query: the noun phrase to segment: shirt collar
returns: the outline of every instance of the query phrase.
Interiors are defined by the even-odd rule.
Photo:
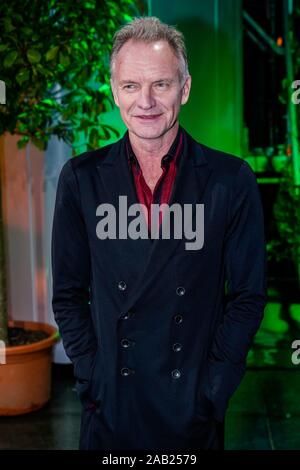
[[[182,131],[180,126],[179,126],[177,134],[167,153],[163,156],[161,162],[162,166],[166,166],[175,158],[180,140],[180,136]],[[139,163],[137,158],[134,153],[131,145],[130,142],[128,131],[127,130],[125,137],[125,141],[127,153],[128,160],[131,164],[133,162],[138,167],[139,167]]]

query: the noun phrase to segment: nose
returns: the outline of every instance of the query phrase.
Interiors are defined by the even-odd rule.
[[[155,100],[150,86],[148,87],[143,87],[141,88],[137,102],[138,107],[145,110],[150,109],[156,105]]]

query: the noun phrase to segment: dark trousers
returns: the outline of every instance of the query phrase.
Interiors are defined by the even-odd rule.
[[[135,441],[129,443],[127,438],[126,445],[121,440],[118,442],[110,438],[108,430],[102,427],[94,410],[85,410],[82,417],[80,441],[79,449],[84,450],[112,450],[116,449],[121,450],[139,450],[163,452],[171,452],[184,450],[189,451],[212,450],[224,450],[224,422],[219,422],[212,418],[203,420],[197,419],[192,425],[183,443],[177,435],[173,446],[171,438],[168,443],[173,447],[166,446],[158,437],[156,445],[153,442],[153,447],[145,449]]]

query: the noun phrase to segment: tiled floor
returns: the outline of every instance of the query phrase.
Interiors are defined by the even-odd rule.
[[[226,429],[226,449],[258,450],[300,449],[300,408],[299,403],[300,383],[299,370],[295,369],[285,370],[248,370],[239,388],[231,401],[227,416]]]
[[[231,401],[226,420],[226,449],[300,449],[300,412],[299,407],[300,381],[299,367],[283,370],[249,369],[241,385]],[[0,449],[77,449],[79,433],[80,407],[74,388],[71,366],[55,366],[53,372],[53,390],[51,402],[42,410],[24,416],[5,418],[0,418]]]
[[[27,415],[23,415],[15,417],[0,417],[0,449],[76,449],[79,436],[80,407],[74,387],[74,381],[72,375],[72,366],[67,365],[55,366],[53,368],[52,397],[50,402],[42,409]]]

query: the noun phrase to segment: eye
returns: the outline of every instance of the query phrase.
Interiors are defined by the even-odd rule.
[[[163,90],[168,89],[170,84],[167,82],[159,82],[155,84],[156,88],[160,90]]]
[[[133,84],[127,84],[123,86],[123,89],[127,91],[132,91],[136,89],[137,87],[137,85]]]

